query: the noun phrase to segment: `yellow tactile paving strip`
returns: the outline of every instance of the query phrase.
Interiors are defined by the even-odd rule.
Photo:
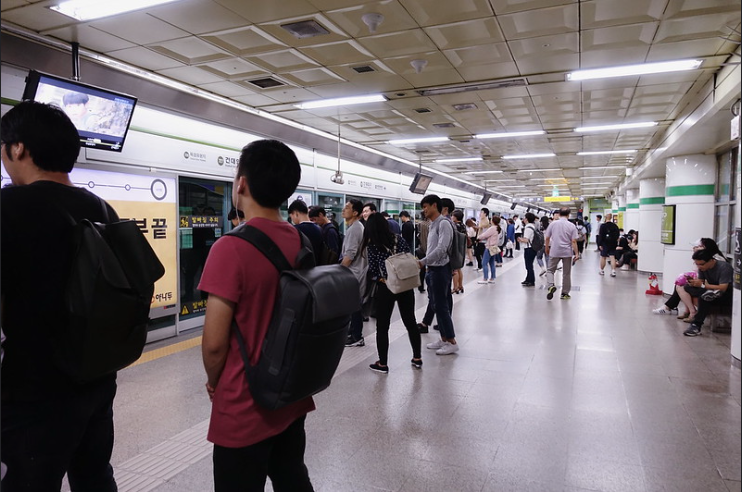
[[[202,336],[198,336],[193,338],[143,353],[139,359],[127,367],[132,367],[143,363],[148,362],[192,348],[196,347],[201,345]]]

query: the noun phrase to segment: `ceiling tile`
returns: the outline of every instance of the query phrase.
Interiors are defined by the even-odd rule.
[[[182,62],[167,56],[162,55],[145,47],[138,46],[108,53],[106,54],[112,57],[142,68],[155,71],[184,66]]]
[[[130,13],[94,21],[89,24],[97,29],[114,35],[140,45],[145,45],[186,37],[189,33],[151,16],[141,11]]]
[[[262,75],[268,75],[264,70],[257,66],[244,60],[237,58],[232,58],[200,64],[200,68],[227,80],[242,80],[248,78],[256,78]]]
[[[359,64],[371,60],[375,57],[364,48],[356,40],[346,40],[346,41],[324,44],[301,48],[298,50],[322,65]]]
[[[315,69],[303,70],[297,70],[282,74],[283,78],[287,79],[293,82],[298,86],[311,87],[337,83],[343,80],[331,71],[325,68],[313,68]]]
[[[414,29],[390,34],[388,34],[366,37],[358,40],[362,46],[375,55],[380,59],[397,56],[435,51],[436,47],[424,32],[420,29]]]
[[[321,98],[326,98],[345,97],[356,96],[365,92],[350,82],[337,82],[342,79],[332,72],[334,78],[330,83],[321,85],[313,84],[312,87],[312,92],[316,93]],[[287,74],[283,76],[293,81]],[[302,85],[298,80],[295,83]]]
[[[655,42],[659,44],[670,42],[674,42],[707,38],[715,38],[718,36],[726,36],[730,31],[723,26],[739,26],[740,13],[738,12],[731,14],[698,15],[690,18],[685,17],[668,20],[662,22],[658,30]]]
[[[646,61],[663,61],[675,59],[680,52],[686,58],[704,58],[711,54],[718,53],[726,42],[720,38],[711,38],[707,39],[701,39],[687,40],[678,42],[654,44],[649,49]]]
[[[209,0],[178,0],[180,1],[148,9],[150,15],[167,22],[179,28],[194,34],[201,34],[216,31],[220,31],[246,25],[250,22],[231,11]]]
[[[260,94],[250,94],[252,95],[239,96],[235,96],[230,98],[238,102],[245,104],[252,107],[262,107],[269,106],[276,103],[276,101],[266,95]]]
[[[6,10],[6,2],[2,2],[2,19],[35,31],[40,32],[63,27],[78,23],[73,19],[48,8],[41,4],[37,4],[29,5],[11,10]]]
[[[448,69],[434,70],[429,71],[425,70],[419,74],[413,72],[404,74],[403,76],[412,86],[419,88],[430,88],[462,83],[465,82],[458,72],[452,68]]]
[[[632,24],[649,23],[662,19],[668,0],[646,0],[642,2],[623,2],[600,0],[581,2],[581,24],[583,29],[587,30],[599,28]]]
[[[431,0],[399,0],[405,9],[415,18],[418,24],[423,27],[485,17],[489,17],[493,15],[492,8],[487,0],[461,0],[445,2],[435,2],[435,8],[431,8]]]
[[[555,34],[560,34],[577,31],[579,27],[579,11],[575,3],[559,7],[547,8],[512,14],[497,17],[504,34],[508,40],[527,38]]]
[[[194,65],[203,63],[207,63],[230,58],[230,54],[198,38],[192,36],[159,43],[152,43],[148,47],[153,50],[164,55],[174,58],[188,65]]]
[[[217,3],[236,13],[255,24],[264,22],[268,22],[283,18],[289,13],[292,17],[312,14],[317,9],[308,2],[304,0],[259,1],[231,0],[213,0]]]
[[[286,73],[295,70],[307,69],[317,67],[318,64],[304,55],[300,51],[293,49],[277,51],[262,54],[258,56],[245,56],[245,59],[274,73]]]
[[[221,81],[222,79],[195,66],[183,66],[185,67],[171,68],[155,71],[162,75],[188,84],[197,85]]]
[[[100,53],[106,53],[117,50],[121,50],[132,47],[137,45],[123,39],[101,31],[84,24],[79,24],[52,30],[46,34],[68,42],[76,42],[90,50]]]
[[[519,75],[520,73],[515,62],[507,62],[505,63],[498,63],[478,65],[465,65],[457,67],[457,71],[466,82],[470,82],[490,80],[515,77]]]
[[[463,66],[465,68],[475,65],[498,64],[512,62],[513,58],[509,49],[507,43],[493,43],[489,45],[474,46],[463,48],[444,50],[443,52],[453,66],[458,68]]]
[[[269,51],[285,49],[286,45],[277,39],[255,26],[248,26],[248,27],[233,29],[208,35],[202,36],[202,39],[214,44],[231,53],[240,56],[244,56]]]
[[[504,37],[495,17],[484,18],[424,28],[424,30],[440,49],[449,49],[482,45],[488,45],[504,41]]]
[[[525,11],[535,10],[549,7],[565,5],[573,3],[577,3],[578,0],[489,0],[497,16],[511,13]]]
[[[724,13],[735,13],[739,19],[740,9],[739,2],[699,0],[670,0],[665,11],[665,18],[672,19],[683,17],[695,17],[709,14]]]
[[[301,88],[293,88],[284,88],[271,91],[269,95],[273,99],[281,103],[296,104],[306,101],[309,101],[319,99],[316,94],[308,90]]]
[[[360,37],[377,34],[381,34],[412,29],[419,26],[398,1],[384,0],[325,12],[326,16],[347,33],[354,37]],[[368,26],[363,22],[362,18],[365,13],[377,13],[383,15],[383,20],[378,26],[375,33],[371,33]]]
[[[283,18],[277,21],[260,23],[259,27],[269,34],[290,46],[297,47],[302,47],[329,43],[349,39],[348,34],[338,27],[325,16],[319,13],[299,17]],[[308,21],[312,20],[324,28],[329,33],[318,35],[313,37],[297,38],[281,26],[298,22]]]
[[[252,95],[253,92],[242,86],[229,82],[220,82],[204,84],[198,86],[202,89],[225,97],[231,98],[238,96]]]

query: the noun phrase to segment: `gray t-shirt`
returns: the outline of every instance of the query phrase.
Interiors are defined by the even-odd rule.
[[[716,265],[711,269],[704,271],[699,271],[698,278],[701,279],[706,280],[708,284],[717,285],[728,284],[732,284],[733,280],[733,267],[725,261],[720,260],[716,260]],[[732,290],[728,286],[727,291]]]
[[[346,229],[345,236],[342,248],[342,258],[348,257],[353,259],[349,267],[359,283],[361,295],[365,293],[366,277],[368,266],[368,262],[366,254],[361,252],[364,230],[364,226],[360,221],[356,221]]]

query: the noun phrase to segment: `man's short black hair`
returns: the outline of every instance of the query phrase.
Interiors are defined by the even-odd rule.
[[[308,208],[306,204],[303,200],[296,199],[289,205],[288,210],[289,215],[295,211],[304,214],[308,214]]]
[[[326,212],[323,207],[319,206],[313,206],[309,208],[308,212],[308,216],[311,218],[315,218],[321,216],[319,215],[326,216]]]
[[[527,212],[524,217],[528,223],[533,223],[535,222],[537,218],[536,215],[530,212]]]
[[[488,218],[490,214],[490,210],[487,208],[485,207],[480,210],[480,211],[484,213]]]
[[[451,215],[455,217],[458,221],[463,222],[464,216],[463,210],[457,209],[453,211]]]
[[[383,210],[380,214],[381,216],[386,218],[390,218],[390,216],[388,212],[384,211]]]
[[[449,213],[449,214],[453,212],[455,208],[455,205],[453,201],[449,198],[441,198],[441,211],[443,207],[444,208],[447,208]]]
[[[563,207],[559,209],[559,215],[562,216],[569,217],[570,213],[570,209],[566,207]]]
[[[2,118],[0,125],[0,134],[9,158],[13,158],[10,151],[6,146],[22,142],[30,155],[35,165],[43,171],[68,173],[72,170],[80,152],[80,138],[77,130],[68,116],[58,107],[34,101],[23,101],[8,111]]]
[[[347,200],[351,205],[353,211],[355,212],[360,216],[362,213],[364,207],[363,203],[360,200],[354,199]]]
[[[707,262],[714,258],[714,252],[708,249],[701,249],[694,252],[691,259]]]
[[[597,213],[596,218],[599,220],[603,218],[603,216],[599,214],[598,214]]]
[[[375,203],[371,202],[364,203],[362,208],[364,208],[368,207],[370,211],[375,212],[377,211],[377,208]]]
[[[426,204],[430,206],[431,205],[435,205],[439,213],[442,209],[441,198],[437,195],[431,194],[423,197],[420,203],[421,207]]]
[[[230,221],[238,218],[239,217],[240,219],[244,219],[244,212],[233,207],[229,212],[227,217]]]
[[[403,210],[399,212],[399,217],[405,217],[410,218],[410,215],[408,211],[404,210]]]
[[[246,177],[250,193],[256,202],[263,207],[276,209],[294,193],[301,177],[301,171],[300,164],[294,152],[285,144],[276,140],[259,140],[250,143],[242,149],[238,169],[238,175]]]

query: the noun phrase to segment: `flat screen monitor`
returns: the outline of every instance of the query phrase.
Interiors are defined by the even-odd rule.
[[[413,179],[412,183],[409,189],[411,193],[421,194],[425,194],[433,178],[432,176],[426,175],[418,172]]]
[[[90,148],[121,152],[129,128],[137,98],[79,82],[31,70],[26,80],[23,100],[32,100],[56,105],[65,111],[77,128],[82,146]]]
[[[483,205],[486,205],[492,197],[492,193],[485,192],[481,201],[479,202]]]

